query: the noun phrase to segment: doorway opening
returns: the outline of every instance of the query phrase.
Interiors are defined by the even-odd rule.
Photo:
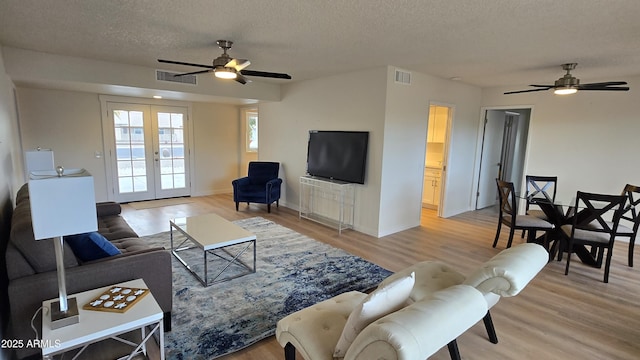
[[[520,192],[524,176],[525,158],[531,112],[531,108],[519,108],[517,109],[487,109],[484,113],[484,119],[481,131],[481,147],[475,204],[475,210],[493,206],[497,204],[498,198],[496,179],[514,183],[515,192]]]
[[[453,108],[449,106],[430,104],[429,111],[426,147],[423,188],[422,197],[422,209],[435,210],[440,216],[443,201],[444,187],[446,175],[446,163],[448,148],[448,129],[452,118]]]

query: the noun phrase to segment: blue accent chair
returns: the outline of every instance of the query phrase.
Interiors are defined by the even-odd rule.
[[[266,204],[269,214],[271,210],[271,205],[274,201],[278,207],[281,194],[281,189],[282,179],[278,178],[279,166],[279,162],[250,162],[248,166],[248,176],[241,178],[232,181],[236,211],[238,210],[240,202],[253,203],[257,203]]]

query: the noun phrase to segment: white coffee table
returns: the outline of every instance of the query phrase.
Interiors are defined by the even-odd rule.
[[[177,218],[170,221],[171,239],[171,250],[173,254],[205,287],[252,273],[256,272],[256,235],[215,214],[207,214],[198,216]],[[204,268],[202,277],[179,255],[180,251],[189,250],[195,247],[201,248],[203,255],[203,264]],[[226,261],[225,266],[213,278],[209,283],[207,263],[208,253]],[[246,271],[233,276],[221,277],[224,271],[234,264],[243,267]],[[253,266],[246,265],[239,257],[253,245]],[[180,244],[174,245],[174,229],[186,237]],[[195,246],[185,246],[186,242],[190,242]],[[233,247],[235,253],[229,253],[230,247]]]
[[[142,279],[139,279],[70,295],[68,296],[76,298],[79,312],[79,323],[52,330],[50,324],[50,315],[51,303],[57,299],[43,301],[42,341],[42,355],[44,359],[51,359],[55,355],[63,353],[73,349],[82,348],[76,356],[80,355],[90,344],[111,338],[131,345],[134,349],[126,359],[130,359],[143,352],[146,356],[146,343],[157,330],[159,337],[159,346],[160,358],[164,360],[164,341],[163,312],[153,297],[152,292],[146,295],[124,313],[84,310],[83,306],[113,286],[136,288],[148,288]],[[140,329],[142,342],[138,344],[119,338],[118,335]],[[145,328],[152,325],[152,330],[147,333]]]

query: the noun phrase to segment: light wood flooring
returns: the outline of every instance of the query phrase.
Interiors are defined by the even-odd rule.
[[[457,340],[463,359],[640,359],[640,264],[633,268],[627,266],[627,243],[619,242],[615,246],[609,284],[602,283],[603,269],[592,268],[582,264],[574,255],[568,277],[564,275],[565,262],[551,262],[541,272],[518,296],[501,300],[491,311],[499,340],[498,345],[489,342],[482,322],[478,323]],[[502,237],[496,249],[491,247],[496,228],[497,214],[493,209],[470,212],[446,219],[437,217],[434,210],[423,210],[421,226],[378,239],[349,229],[339,236],[336,230],[299,218],[297,212],[283,207],[273,207],[271,214],[266,213],[266,206],[241,204],[237,213],[230,194],[213,196],[189,198],[190,203],[139,210],[123,204],[123,215],[129,223],[141,236],[169,230],[169,218],[209,213],[216,213],[231,221],[239,219],[260,216],[366,259],[392,271],[398,271],[418,261],[437,260],[451,265],[467,274],[506,247],[507,231],[503,226]],[[283,350],[272,336],[242,351],[223,357],[224,360],[253,360],[284,359]],[[450,359],[446,347],[429,359]],[[523,240],[517,234],[513,244]],[[636,263],[640,263],[640,259],[636,251]]]

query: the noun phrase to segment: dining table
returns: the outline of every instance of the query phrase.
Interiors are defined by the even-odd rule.
[[[553,244],[548,248],[551,260],[557,255],[558,260],[562,259],[563,252],[568,251],[561,245],[569,243],[567,236],[563,231],[561,227],[568,224],[573,224],[575,216],[578,223],[582,219],[589,216],[590,210],[580,205],[576,208],[575,196],[570,199],[557,199],[553,200],[546,198],[536,198],[530,199],[531,203],[539,206],[546,216],[548,221],[554,225],[554,229],[548,232],[546,242],[548,244]],[[591,266],[600,268],[602,265],[602,261],[597,259],[597,254],[589,250],[585,245],[579,244],[574,244],[572,250],[579,258],[584,263]],[[536,242],[542,243],[544,239],[536,238]]]

